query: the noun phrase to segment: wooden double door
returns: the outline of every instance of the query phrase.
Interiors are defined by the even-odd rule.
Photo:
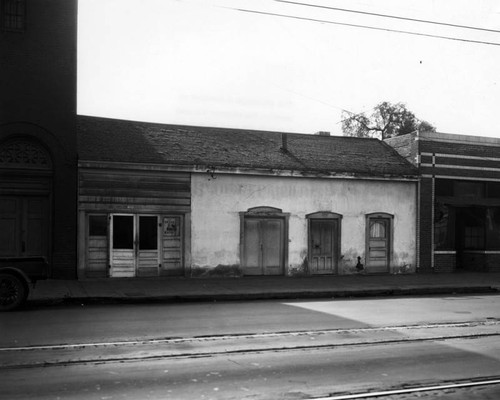
[[[248,217],[244,218],[243,235],[243,271],[245,275],[283,275],[284,271],[285,231],[285,219],[277,217]]]
[[[49,218],[49,205],[48,196],[0,196],[0,257],[26,257],[41,256],[48,257],[50,231]]]
[[[111,228],[111,264],[110,277],[125,277],[157,275],[160,263],[159,243],[158,239],[159,235],[159,220],[158,216],[144,215],[112,215]]]

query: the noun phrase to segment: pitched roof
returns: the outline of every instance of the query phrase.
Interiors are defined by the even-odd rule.
[[[416,169],[393,149],[383,142],[376,139],[367,139],[338,136],[327,136],[248,130],[160,124],[85,116],[78,116],[79,158],[85,161],[105,161],[118,162],[168,164],[172,165],[270,169],[275,170],[289,170],[314,173],[347,174],[365,176],[416,176]],[[282,150],[284,134],[287,139],[287,150]]]

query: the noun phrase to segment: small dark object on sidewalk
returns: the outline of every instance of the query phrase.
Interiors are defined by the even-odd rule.
[[[356,266],[356,268],[359,272],[363,270],[364,269],[364,265],[361,262],[361,257],[359,256],[358,255],[357,260],[358,260]]]

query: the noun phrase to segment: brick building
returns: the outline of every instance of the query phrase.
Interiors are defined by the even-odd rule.
[[[51,277],[58,278],[76,277],[76,232],[77,164],[76,107],[76,56],[77,0],[0,0],[0,85],[1,89],[0,106],[0,256],[46,256],[52,266]]]
[[[418,166],[421,178],[419,189],[419,256],[418,265],[420,271],[450,272],[463,270],[484,271],[500,271],[500,139],[447,134],[432,132],[424,132],[406,135],[385,140],[403,156]]]

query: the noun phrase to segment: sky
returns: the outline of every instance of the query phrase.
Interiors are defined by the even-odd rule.
[[[494,0],[297,0],[295,4],[273,0],[79,0],[78,51],[78,114],[172,124],[309,133],[327,131],[341,136],[342,111],[369,113],[381,101],[403,102],[418,118],[432,123],[439,132],[479,136],[500,137],[500,127],[496,120],[500,112],[500,1]],[[367,12],[441,23],[434,24],[371,15]],[[352,10],[353,12],[306,6],[307,4]],[[442,23],[468,26],[482,29],[468,29],[449,26]],[[413,32],[421,35],[392,32],[387,30]],[[452,40],[429,36],[445,36]]]

